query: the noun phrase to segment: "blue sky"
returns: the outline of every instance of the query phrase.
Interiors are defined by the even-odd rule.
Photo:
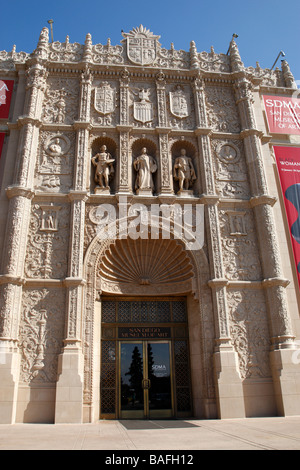
[[[279,0],[226,1],[216,0],[212,1],[194,0],[152,0],[147,1],[129,0],[47,0],[15,0],[11,2],[7,0],[1,0],[0,50],[11,50],[15,43],[18,51],[32,52],[36,46],[41,29],[48,25],[47,20],[53,19],[54,40],[64,42],[67,34],[72,42],[83,43],[87,33],[91,33],[93,43],[106,44],[108,36],[114,46],[122,40],[121,30],[128,32],[133,28],[142,24],[160,37],[160,44],[168,49],[172,41],[176,49],[188,50],[191,39],[195,41],[198,51],[209,51],[213,45],[216,53],[226,53],[233,33],[238,34],[237,43],[245,66],[255,66],[257,60],[263,68],[271,68],[280,50],[284,51],[286,59],[289,63],[296,80],[300,80],[300,0],[283,1]],[[280,59],[276,65],[280,65]]]

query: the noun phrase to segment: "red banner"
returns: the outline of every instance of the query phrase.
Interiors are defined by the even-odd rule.
[[[290,231],[291,238],[298,279],[298,283],[300,288],[300,148],[292,147],[286,147],[274,146],[274,149],[281,185],[287,218]]]
[[[293,97],[274,96],[264,95],[263,98],[270,133],[289,134],[300,134],[300,99]],[[299,96],[300,89],[298,94]]]
[[[14,81],[12,80],[0,80],[0,119],[8,119],[11,100],[13,89]]]

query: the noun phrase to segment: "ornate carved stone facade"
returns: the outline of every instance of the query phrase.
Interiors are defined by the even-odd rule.
[[[172,325],[174,352],[174,398],[173,415],[179,417],[189,389],[180,382],[189,363],[190,374],[191,414],[200,418],[300,414],[300,371],[292,360],[299,325],[298,292],[294,286],[292,269],[285,261],[290,257],[271,150],[272,136],[268,135],[260,102],[262,93],[292,95],[294,83],[290,73],[244,66],[235,41],[231,41],[228,54],[198,52],[193,40],[188,52],[162,48],[158,36],[141,26],[123,34],[121,45],[93,44],[89,33],[84,45],[49,41],[47,27],[42,30],[36,49],[32,54],[1,51],[0,56],[0,77],[15,80],[14,98],[9,121],[0,123],[7,135],[2,162],[1,210],[0,341],[0,422],[46,421],[61,422],[90,422],[99,419],[103,403],[109,403],[110,415],[119,418],[118,391],[117,381],[118,341],[115,323],[104,328],[102,313],[104,300],[185,298],[188,323],[180,328]],[[203,243],[196,249],[190,249],[197,229],[203,230]],[[204,215],[201,227],[197,225],[197,206],[202,206]],[[192,215],[188,226],[181,232],[183,218],[190,210]]]

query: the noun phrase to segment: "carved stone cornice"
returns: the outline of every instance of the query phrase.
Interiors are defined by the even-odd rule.
[[[262,286],[263,288],[276,287],[278,286],[286,288],[290,283],[291,282],[287,279],[281,278],[270,278],[262,281]]]
[[[25,115],[18,118],[17,123],[18,128],[20,128],[26,125],[30,124],[38,128],[41,128],[42,124],[43,124],[41,120],[27,115]]]
[[[3,284],[11,284],[21,286],[23,286],[25,283],[26,282],[24,278],[20,276],[15,276],[8,274],[2,274],[4,275],[0,275],[0,285]]]
[[[251,207],[255,207],[257,206],[266,204],[271,206],[272,208],[277,201],[277,198],[269,195],[268,194],[264,194],[262,195],[256,196],[251,198],[250,201],[250,203]]]
[[[264,132],[263,132],[259,130],[254,128],[249,128],[251,129],[243,129],[240,133],[240,137],[243,138],[244,138],[255,135],[261,139],[264,137]]]
[[[229,283],[230,282],[226,279],[219,278],[215,278],[208,281],[208,286],[212,289],[217,289],[221,287],[227,287]]]
[[[72,201],[81,201],[85,202],[88,200],[89,194],[87,191],[81,191],[71,190],[68,195],[69,200]]]
[[[211,195],[201,194],[199,197],[198,202],[202,204],[211,205],[218,205],[220,201],[220,197],[217,195]]]
[[[208,127],[197,127],[194,131],[195,135],[198,136],[204,135],[211,136],[212,136],[213,132],[212,128]]]
[[[90,122],[83,121],[77,120],[79,121],[74,121],[73,126],[74,129],[76,130],[80,129],[89,130],[89,132],[92,128],[92,126]]]
[[[131,125],[117,125],[116,128],[119,133],[130,132],[133,130],[133,126]]]
[[[86,280],[80,277],[67,277],[69,278],[65,278],[63,282],[64,286],[69,287],[75,287],[82,286],[86,285]]]
[[[17,196],[21,196],[26,198],[30,200],[32,200],[35,195],[35,191],[29,188],[25,188],[20,186],[10,186],[6,188],[6,194],[8,198],[9,199],[10,199]]]

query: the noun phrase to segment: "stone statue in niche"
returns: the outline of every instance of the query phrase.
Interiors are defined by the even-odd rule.
[[[99,186],[95,188],[95,193],[110,193],[110,185],[109,187],[110,180],[114,173],[113,161],[115,161],[107,151],[106,145],[103,145],[100,150],[100,153],[97,153],[92,159],[92,163],[95,167],[95,181]]]
[[[175,180],[179,182],[179,190],[177,194],[183,196],[193,195],[191,188],[193,184],[196,179],[196,175],[193,164],[192,159],[186,155],[186,150],[181,148],[181,155],[175,159],[173,175]]]
[[[137,174],[135,182],[135,189],[137,194],[149,195],[153,195],[154,186],[152,174],[156,172],[157,166],[155,159],[147,154],[147,149],[148,148],[144,147],[141,154],[134,160],[133,164],[135,171],[136,169]]]

